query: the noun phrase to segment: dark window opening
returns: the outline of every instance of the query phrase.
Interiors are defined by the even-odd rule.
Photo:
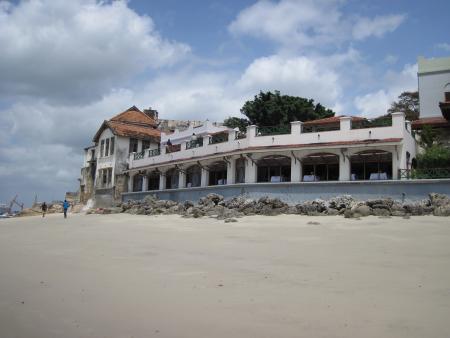
[[[138,140],[134,138],[130,138],[129,151],[129,153],[137,152],[138,150]]]
[[[318,153],[309,155],[302,159],[302,172],[303,174],[302,181],[308,182],[309,181],[334,181],[339,179],[339,156],[334,154],[326,153]]]
[[[186,170],[186,187],[199,187],[201,184],[201,170],[200,166],[196,165],[193,165]]]
[[[173,169],[172,169],[166,172],[166,189],[174,189],[178,188],[179,182],[179,173],[177,170]]]
[[[104,141],[106,141],[105,144],[105,156],[108,156],[109,154],[109,143],[110,139],[108,138]]]
[[[159,173],[155,172],[154,172],[150,174],[148,178],[148,190],[150,191],[155,190],[159,190],[160,178],[160,177]]]
[[[103,157],[104,155],[104,140],[101,140],[100,155],[100,157]]]
[[[112,136],[110,143],[110,155],[113,155],[114,153],[115,138],[113,137]]]
[[[138,174],[133,177],[133,192],[135,192],[142,191],[143,183],[143,176]]]
[[[226,184],[227,176],[227,163],[222,161],[214,163],[213,164],[209,166],[209,184],[210,186],[217,185],[222,185]]]
[[[386,151],[378,150],[368,150],[366,151],[360,152],[351,156],[351,180],[377,180],[392,179],[392,153]]]
[[[148,140],[143,140],[142,143],[142,151],[143,151],[150,148],[150,141]]]
[[[291,159],[286,156],[276,155],[264,157],[257,162],[257,182],[290,182],[291,176]]]

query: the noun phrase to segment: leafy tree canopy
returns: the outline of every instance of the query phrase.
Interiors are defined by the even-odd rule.
[[[244,118],[232,117],[228,117],[230,118],[225,119],[223,123],[225,127],[233,128],[233,129],[237,127],[240,131],[244,132],[246,131],[246,127],[250,124],[249,120],[248,120]]]
[[[308,99],[300,97],[281,95],[279,91],[269,92],[260,92],[253,100],[245,102],[240,112],[247,117],[249,124],[253,124],[263,126],[286,125],[293,121],[305,121],[335,116],[335,113],[331,110],[326,108],[319,103],[315,104],[313,99]],[[246,121],[245,119],[231,118],[233,122],[240,122],[236,120],[242,120]]]
[[[419,95],[417,91],[413,92],[405,92],[401,93],[398,97],[398,101],[392,102],[391,106],[388,110],[388,113],[391,114],[395,112],[404,112],[406,119],[411,121],[419,119]]]

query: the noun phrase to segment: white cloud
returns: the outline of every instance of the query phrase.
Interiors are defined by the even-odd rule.
[[[374,36],[380,38],[386,33],[395,31],[399,26],[406,18],[406,15],[386,15],[384,16],[377,16],[373,18],[361,17],[357,20],[353,28],[353,37],[357,40],[362,40],[371,36]]]
[[[265,0],[261,0],[256,3],[242,10],[228,28],[233,35],[246,35],[258,38],[268,39],[282,45],[286,48],[293,49],[304,47],[311,47],[315,48],[323,46],[336,45],[352,39],[362,40],[371,36],[382,37],[385,33],[394,31],[405,19],[406,15],[385,15],[372,18],[364,17],[353,17],[344,15],[341,9],[345,1],[341,0],[305,0],[301,1],[293,0],[283,0],[276,2]]]
[[[354,100],[354,104],[361,114],[368,117],[374,117],[386,114],[392,102],[396,100],[401,93],[405,91],[413,91],[417,90],[417,64],[413,65],[406,65],[401,72],[388,71],[381,82],[383,88],[361,96],[357,96]]]
[[[279,90],[284,94],[299,96],[307,98],[312,98],[321,103],[327,106],[335,106],[341,94],[341,87],[339,84],[339,74],[330,67],[320,63],[313,59],[306,57],[300,57],[284,58],[278,55],[274,55],[269,57],[265,57],[254,60],[244,72],[237,84],[238,88],[243,92],[256,93],[260,91]]]
[[[448,43],[440,43],[435,46],[438,48],[446,51],[450,51],[450,44]]]
[[[0,44],[2,51],[0,55],[0,94],[5,97],[24,95],[42,97],[52,100],[80,102],[99,98],[113,86],[124,83],[143,70],[171,65],[185,56],[190,50],[186,44],[164,40],[155,29],[153,21],[150,17],[139,15],[128,7],[126,1],[102,2],[91,0],[75,0],[71,1],[53,0],[29,0],[15,5],[3,3],[0,7]]]

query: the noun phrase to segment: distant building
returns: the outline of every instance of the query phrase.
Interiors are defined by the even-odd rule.
[[[418,63],[418,80],[420,107],[420,118],[412,123],[412,127],[417,130],[422,129],[425,125],[430,126],[439,132],[440,139],[441,143],[450,146],[450,57],[444,58],[426,59],[419,56]]]
[[[120,201],[122,192],[127,191],[127,176],[125,172],[128,168],[128,159],[130,154],[148,150],[158,152],[161,132],[157,128],[157,112],[152,110],[141,111],[134,106],[102,123],[94,137],[92,146],[85,148],[84,164],[81,170],[80,187],[80,201],[85,204],[88,199],[94,198],[97,205],[109,205],[115,201]]]

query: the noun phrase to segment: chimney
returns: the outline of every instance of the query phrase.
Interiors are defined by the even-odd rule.
[[[144,109],[144,111],[143,111],[146,115],[150,117],[156,121],[158,120],[158,111],[153,109],[152,110],[150,106],[148,109]]]

